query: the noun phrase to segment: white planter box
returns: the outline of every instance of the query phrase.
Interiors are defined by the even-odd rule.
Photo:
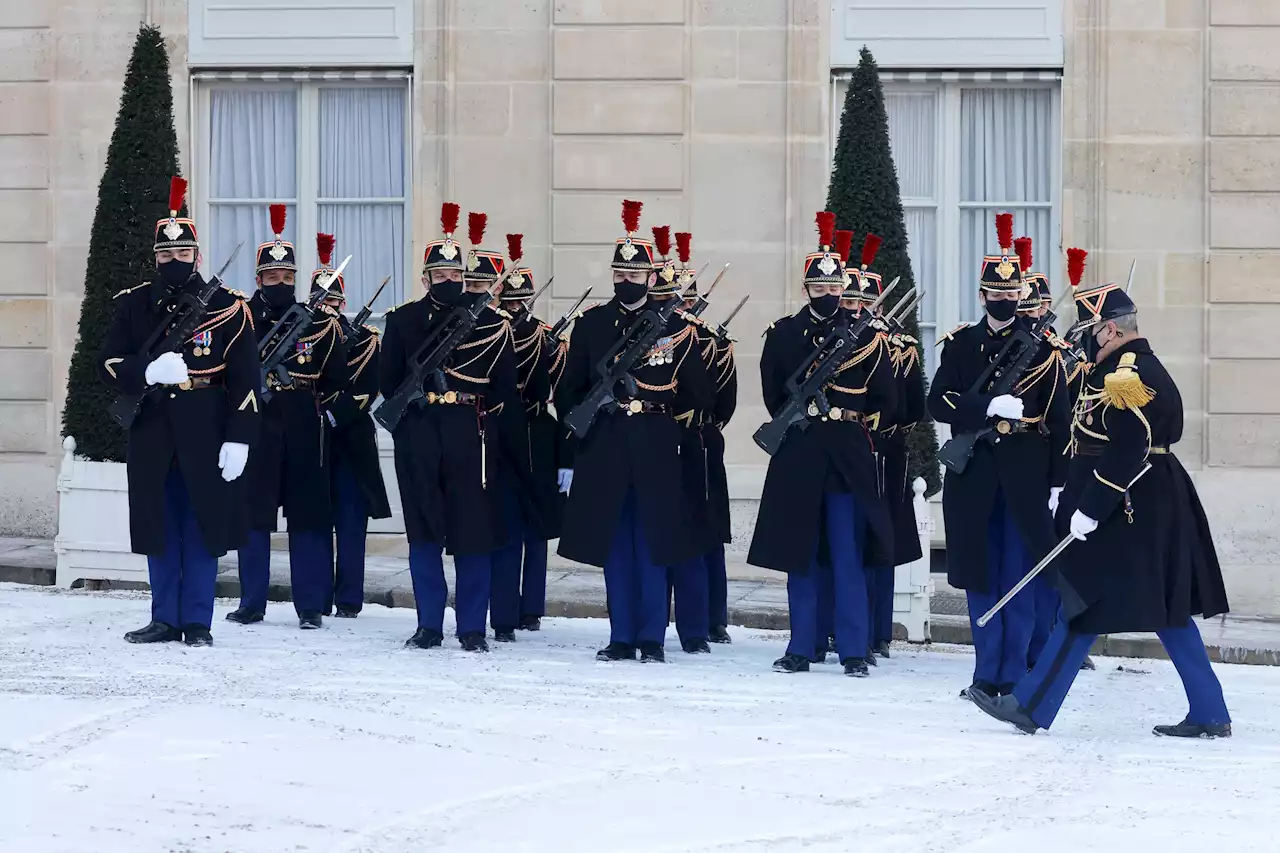
[[[57,586],[70,587],[76,580],[121,580],[145,583],[149,581],[146,557],[131,553],[126,467],[124,463],[94,462],[74,457],[76,445],[74,437],[67,437],[63,442],[64,455],[57,483],[59,506],[59,529],[55,541]]]
[[[922,642],[931,639],[929,626],[932,585],[930,566],[930,549],[934,528],[934,522],[924,495],[926,484],[922,478],[916,478],[913,483],[915,513],[922,554],[921,560],[895,567],[895,588],[893,616],[895,622],[904,626],[909,641]]]

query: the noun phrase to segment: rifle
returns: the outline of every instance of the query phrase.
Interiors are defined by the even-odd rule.
[[[722,279],[729,267],[731,263],[726,263],[705,294],[699,293],[694,295],[695,303],[691,308],[685,310],[685,314],[695,318],[700,317],[710,303],[708,298]],[[697,277],[694,278],[696,283]]]
[[[372,313],[372,307],[389,281],[392,279],[392,275],[388,275],[383,281],[373,296],[364,306],[356,316],[352,324],[353,329],[357,329],[364,325]]]
[[[430,380],[436,393],[447,393],[447,382],[444,372],[445,364],[456,348],[470,336],[493,296],[515,270],[513,265],[505,271],[485,293],[467,294],[472,298],[452,308],[442,321],[436,324],[419,347],[409,357],[409,371],[390,397],[386,397],[373,414],[374,419],[389,432],[394,432],[411,404],[425,397],[425,383]]]
[[[730,313],[726,319],[714,327],[709,324],[706,327],[710,334],[715,338],[718,343],[732,342],[733,339],[728,337],[727,327],[740,311],[749,298],[749,294],[742,298],[735,308]]]
[[[583,401],[573,408],[565,419],[565,424],[579,440],[586,436],[601,409],[618,401],[614,391],[619,381],[623,384],[626,395],[633,398],[637,392],[636,383],[630,372],[641,359],[666,332],[669,321],[685,297],[696,286],[696,278],[684,291],[675,297],[657,301],[657,308],[652,299],[623,335],[601,358],[596,368],[599,378]]]
[[[589,287],[579,298],[571,309],[557,321],[555,325],[550,328],[547,333],[552,340],[561,340],[568,328],[576,319],[579,315],[579,308],[592,292],[593,288]]]
[[[1030,328],[1016,328],[990,365],[986,368],[970,389],[970,393],[981,393],[995,397],[1010,394],[1026,373],[1053,323],[1057,318],[1055,311],[1061,304],[1065,296],[1071,292],[1068,288],[1044,315],[1034,321]],[[943,445],[938,454],[939,461],[955,474],[962,474],[966,468],[978,440],[989,437],[996,429],[989,425],[978,430],[954,434]]]
[[[759,428],[752,437],[755,443],[772,457],[781,446],[789,430],[794,426],[805,432],[809,426],[809,404],[815,404],[818,414],[827,415],[831,409],[824,390],[845,359],[845,355],[876,318],[875,311],[898,284],[896,279],[858,318],[855,324],[837,323],[835,328],[787,380],[788,399],[776,416]]]
[[[245,242],[241,241],[218,271],[195,293],[184,288],[179,294],[173,308],[145,341],[139,354],[148,365],[162,354],[179,351],[192,337],[206,314],[211,299],[223,284],[221,277],[237,256]],[[122,428],[129,429],[139,413],[144,399],[157,385],[147,385],[142,392],[135,394],[120,394],[108,407],[109,414]]]
[[[323,300],[336,294],[325,288],[315,291],[305,303],[293,303],[274,324],[260,343],[258,348],[261,365],[260,395],[263,403],[269,402],[275,393],[268,380],[274,375],[278,390],[290,390],[294,383],[285,362],[296,354],[295,347],[298,340],[314,321],[315,313]],[[349,254],[328,280],[335,281],[352,258]]]

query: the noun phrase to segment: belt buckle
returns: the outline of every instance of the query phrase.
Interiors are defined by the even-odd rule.
[[[193,381],[189,379],[185,380],[178,385],[179,389],[185,391],[190,391],[193,387]]]
[[[634,399],[629,402],[627,409],[628,416],[643,412],[643,404],[640,400]]]
[[[441,399],[445,404],[453,404],[457,402],[458,398],[457,392],[450,390],[445,393]]]
[[[829,419],[836,421],[843,421],[845,412],[839,407],[832,407],[829,411]]]
[[[807,408],[807,414],[811,417],[817,417],[819,414],[819,410],[816,404],[816,402],[810,401]]]

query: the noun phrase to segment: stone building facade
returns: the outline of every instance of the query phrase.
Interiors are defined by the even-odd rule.
[[[737,321],[743,399],[728,439],[732,490],[748,520],[766,462],[749,435],[763,417],[756,372],[761,333],[769,321],[801,304],[796,272],[813,239],[812,214],[824,205],[839,81],[851,43],[870,42],[891,81],[916,74],[1033,72],[1051,92],[1053,163],[1043,222],[1054,225],[1038,255],[1052,272],[1058,242],[1091,250],[1090,280],[1124,278],[1133,259],[1143,326],[1181,384],[1188,425],[1178,453],[1195,475],[1212,516],[1235,605],[1243,612],[1280,614],[1280,584],[1270,570],[1279,549],[1273,497],[1280,483],[1280,286],[1280,6],[1270,0],[1043,0],[1039,2],[752,0],[316,0],[304,22],[283,2],[264,3],[261,13],[219,0],[0,0],[0,533],[50,536],[55,530],[59,426],[97,189],[130,47],[141,22],[160,25],[170,49],[179,140],[205,235],[219,203],[210,172],[210,90],[222,85],[329,73],[404,80],[404,196],[381,201],[403,207],[398,299],[415,297],[417,259],[443,199],[489,213],[494,235],[520,230],[537,276],[557,276],[546,314],[562,310],[590,283],[607,293],[608,244],[618,235],[621,197],[645,199],[644,225],[667,224],[693,231],[695,260],[733,264],[722,291],[752,297]],[[978,33],[956,42],[950,65],[911,61],[911,15],[925,5],[941,26],[977,24]],[[1026,52],[975,16],[1008,5],[1013,24],[1044,30],[1049,52]],[[957,267],[937,275],[943,305],[968,304],[967,277]],[[323,193],[313,187],[309,209],[297,189],[299,234],[325,220]],[[332,6],[333,19],[314,18],[314,8]],[[257,32],[278,33],[280,40],[245,38]]]

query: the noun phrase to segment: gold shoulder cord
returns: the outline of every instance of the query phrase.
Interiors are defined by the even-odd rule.
[[[678,361],[674,363],[670,382],[664,385],[651,385],[636,379],[636,387],[652,392],[663,392],[670,391],[676,388],[678,384],[678,372],[685,359],[694,347],[694,341],[685,347]],[[677,346],[690,336],[693,330],[693,326],[687,326],[682,332],[673,337],[672,347]]]

